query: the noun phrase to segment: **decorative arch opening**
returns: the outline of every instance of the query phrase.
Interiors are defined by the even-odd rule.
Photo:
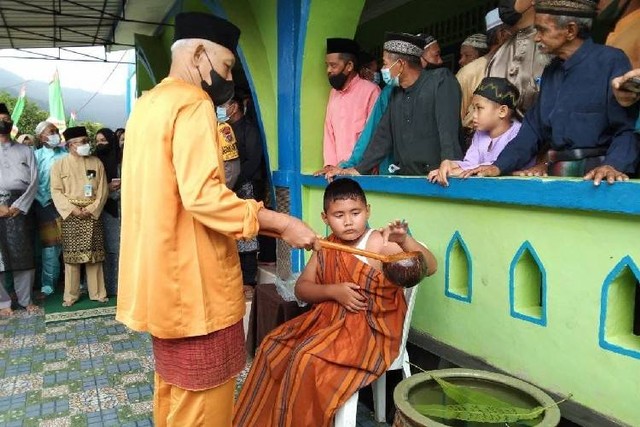
[[[510,310],[513,317],[528,321],[546,327],[546,272],[543,265],[533,247],[529,241],[525,241],[518,250],[512,261],[510,269]]]
[[[445,296],[469,303],[470,303],[472,295],[472,263],[470,253],[460,233],[457,230],[452,237],[447,248],[446,255],[445,282]]]
[[[640,271],[630,256],[626,256],[616,265],[606,278],[603,284],[601,296],[601,311],[599,333],[599,339],[601,347],[624,355],[640,359]]]

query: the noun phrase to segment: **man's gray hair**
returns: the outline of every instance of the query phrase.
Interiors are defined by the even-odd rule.
[[[590,34],[593,23],[593,18],[577,17],[561,15],[551,15],[555,19],[556,25],[560,28],[566,28],[569,23],[575,23],[578,29],[577,37],[583,40],[588,38]]]
[[[176,50],[177,50],[188,46],[193,43],[193,39],[179,39],[172,44],[170,49],[173,54]]]
[[[38,137],[50,126],[56,126],[52,123],[47,121],[41,121],[35,128],[35,136]]]

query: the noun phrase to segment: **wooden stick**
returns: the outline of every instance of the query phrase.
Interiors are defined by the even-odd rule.
[[[364,250],[353,247],[346,245],[329,241],[324,239],[317,239],[322,247],[350,253],[352,254],[359,255],[369,258],[378,260],[384,263],[387,263],[391,261],[388,256],[369,251]]]
[[[385,263],[389,262],[393,262],[395,258],[385,255],[380,254],[373,252],[360,249],[343,244],[333,242],[323,239],[317,239],[320,245],[325,248],[332,249],[353,254],[364,256],[368,258],[375,259]],[[272,232],[264,230],[261,230],[259,233],[266,236],[277,238],[281,238],[281,236],[277,233]]]

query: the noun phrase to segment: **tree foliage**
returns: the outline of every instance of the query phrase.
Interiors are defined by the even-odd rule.
[[[84,126],[87,130],[88,135],[90,140],[93,141],[98,130],[102,129],[104,126],[102,123],[96,122],[87,121],[77,122],[77,126]]]
[[[37,104],[31,101],[27,97],[22,115],[18,124],[16,124],[19,129],[19,134],[28,133],[32,135],[38,123],[44,120],[48,117],[48,113],[40,108]],[[18,99],[7,92],[0,92],[0,103],[5,103],[10,111],[12,111]]]
[[[22,134],[26,133],[31,134],[35,134],[35,127],[42,121],[46,120],[49,115],[47,111],[42,110],[37,104],[29,100],[27,96],[24,110],[17,126],[19,130],[18,134]],[[79,126],[85,126],[90,139],[93,140],[97,131],[105,126],[98,122],[84,121],[76,123]],[[18,98],[13,96],[7,92],[0,92],[0,103],[5,103],[10,111],[12,112]]]

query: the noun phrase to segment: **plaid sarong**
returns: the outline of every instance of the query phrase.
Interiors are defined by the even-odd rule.
[[[201,336],[172,339],[161,339],[152,336],[153,349],[155,360],[155,370],[165,382],[179,387],[186,390],[196,391],[209,389],[219,386],[238,374],[245,368],[246,356],[244,348],[244,335],[242,322],[238,322],[230,327]]]

